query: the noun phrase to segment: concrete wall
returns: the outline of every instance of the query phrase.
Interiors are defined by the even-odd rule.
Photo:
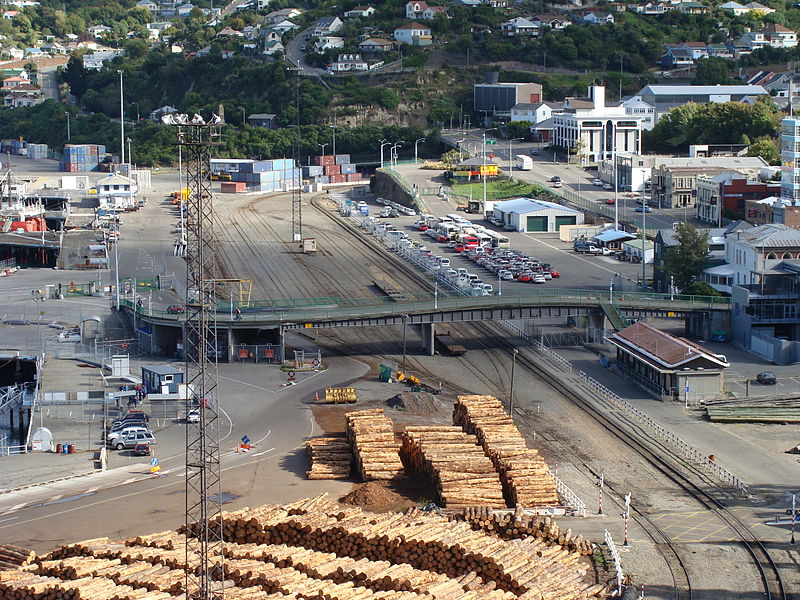
[[[378,170],[374,176],[370,179],[370,190],[375,196],[386,198],[407,207],[417,209],[415,198],[411,191],[403,185],[389,173],[384,171]]]

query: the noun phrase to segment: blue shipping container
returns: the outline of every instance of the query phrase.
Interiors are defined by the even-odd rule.
[[[352,174],[356,172],[356,166],[353,164],[345,164],[341,165],[341,173],[344,174]]]

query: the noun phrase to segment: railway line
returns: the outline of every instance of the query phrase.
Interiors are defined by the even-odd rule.
[[[713,512],[736,536],[758,571],[764,591],[762,597],[772,600],[786,600],[787,596],[779,568],[764,545],[752,533],[745,523],[725,507],[722,501],[700,486],[694,478],[702,476],[700,472],[687,473],[665,456],[665,447],[655,449],[652,442],[632,423],[627,423],[609,415],[535,361],[520,353],[516,360],[563,396],[615,438],[645,460],[665,478],[705,509]],[[262,268],[264,291],[274,298],[276,293],[290,294],[292,290],[313,290],[312,294],[340,295],[364,287],[364,264],[392,273],[397,284],[410,289],[428,285],[422,274],[382,251],[376,243],[350,224],[327,210],[316,197],[309,204],[335,224],[336,228],[318,228],[318,244],[324,248],[346,243],[364,251],[354,269],[347,269],[339,256],[328,255],[337,264],[335,269],[325,269],[301,257],[300,263],[305,271],[314,274],[314,282],[300,281],[296,272],[291,275],[292,289],[271,273],[285,273],[285,266],[264,258],[251,248],[244,250],[227,247],[222,250],[224,264],[235,272],[233,260],[251,258]],[[633,506],[631,515],[658,548],[670,572],[674,600],[693,600],[693,586],[685,558],[678,546],[647,514]],[[334,330],[326,331],[327,339],[336,340],[341,349],[370,345],[375,353],[399,354],[397,337],[370,329],[348,331],[346,335]],[[502,382],[510,380],[505,361],[475,361],[468,356],[462,358],[491,391],[502,398],[505,394]],[[478,332],[478,344],[484,349],[498,352],[498,345],[509,349],[513,347],[506,332],[499,333],[496,326],[481,324],[467,326]],[[572,456],[574,465],[590,477],[599,476],[574,451],[554,438],[548,438],[549,443],[558,445]],[[266,229],[274,239],[281,239],[280,234],[263,215],[247,216],[249,225]],[[434,380],[443,380],[442,374],[429,372],[417,360],[413,360],[415,374]],[[233,225],[243,242],[252,242],[252,233],[247,232],[241,221]],[[455,382],[448,383],[455,392],[474,393]],[[345,280],[333,273],[347,273]],[[490,338],[497,340],[492,346],[486,342]],[[609,486],[620,497],[620,492]]]

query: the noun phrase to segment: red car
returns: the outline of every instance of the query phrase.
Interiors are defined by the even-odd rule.
[[[552,277],[555,278],[559,278],[560,276],[560,272],[556,270],[551,269],[550,272]]]
[[[615,204],[615,200],[613,198],[609,198],[605,200],[605,204],[609,205],[613,205]]]
[[[454,252],[460,253],[464,251],[465,249],[466,248],[462,245],[456,245],[454,249],[456,251]]]
[[[518,281],[523,282],[531,282],[532,280],[532,276],[528,273],[522,273],[517,277]]]
[[[443,243],[448,241],[449,239],[447,236],[443,235],[439,235],[437,238],[437,242]]]
[[[427,225],[423,224],[418,226],[418,230],[423,231],[423,232],[428,230],[429,228]]]

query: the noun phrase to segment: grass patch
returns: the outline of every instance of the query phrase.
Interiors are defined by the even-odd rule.
[[[502,180],[500,181],[487,181],[486,186],[486,194],[487,200],[493,200],[531,196],[532,184],[515,181]],[[478,199],[483,197],[483,182],[478,183],[458,184],[452,186],[452,193],[462,197]]]

